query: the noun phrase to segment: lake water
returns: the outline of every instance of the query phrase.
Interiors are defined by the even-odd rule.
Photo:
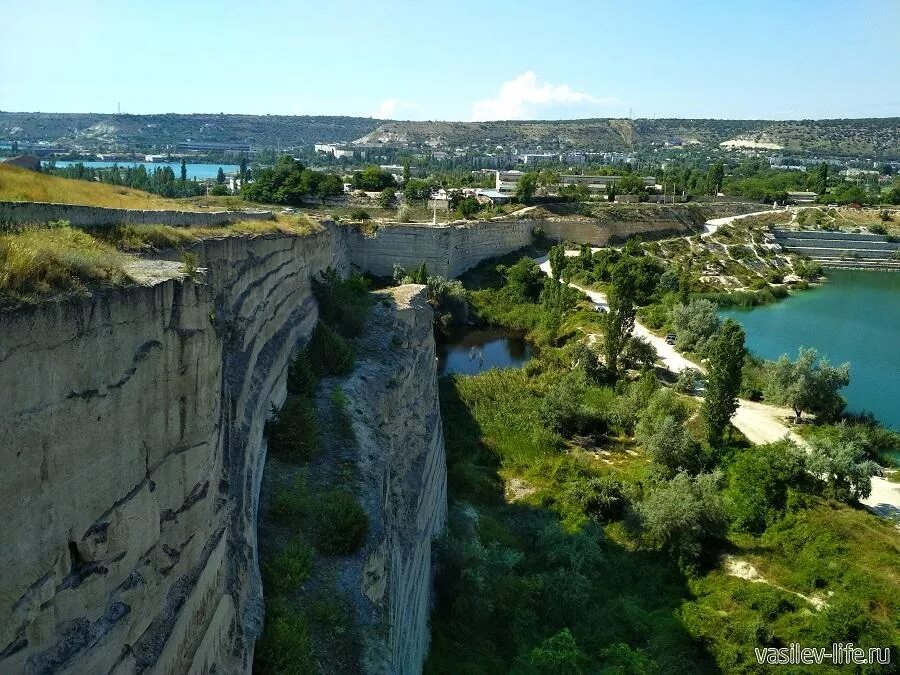
[[[107,168],[116,165],[123,168],[128,167],[144,166],[148,172],[152,173],[155,169],[163,167],[171,167],[177,179],[180,175],[181,166],[180,162],[137,162],[121,161],[117,162],[107,161],[77,161],[59,160],[54,163],[58,167],[64,167],[80,163],[89,168]],[[223,164],[188,163],[186,167],[188,180],[200,180],[216,178],[220,166],[226,174],[239,172],[239,166],[235,165]]]
[[[843,390],[850,412],[872,412],[880,422],[895,429],[900,429],[900,273],[894,272],[831,270],[828,274],[829,282],[817,289],[798,293],[777,303],[749,309],[729,309],[721,314],[741,322],[747,334],[747,346],[753,353],[768,359],[776,359],[783,353],[795,359],[800,346],[814,347],[833,364],[850,362],[850,385]]]
[[[533,348],[524,338],[493,329],[474,329],[465,331],[458,335],[442,341],[437,345],[438,367],[438,376],[453,373],[472,375],[494,368],[518,368],[532,358]]]

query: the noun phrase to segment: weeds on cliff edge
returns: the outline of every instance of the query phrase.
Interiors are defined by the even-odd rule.
[[[54,292],[82,290],[93,283],[122,283],[126,278],[123,268],[128,258],[107,244],[98,241],[85,232],[66,226],[46,228],[26,228],[13,233],[0,234],[0,289],[22,299]]]

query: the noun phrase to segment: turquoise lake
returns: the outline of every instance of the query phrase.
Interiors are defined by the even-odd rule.
[[[753,353],[768,359],[776,359],[784,353],[795,359],[800,346],[814,347],[833,364],[850,363],[850,385],[843,390],[850,412],[871,412],[882,424],[900,430],[900,273],[863,271],[832,270],[828,272],[828,282],[815,290],[801,292],[774,304],[748,309],[727,309],[721,315],[740,321],[747,334],[747,346]]]
[[[168,162],[106,161],[77,161],[59,160],[54,163],[58,167],[65,167],[80,163],[89,168],[107,168],[117,164],[120,168],[143,166],[148,172],[152,172],[156,169],[164,167],[170,167],[175,174],[176,178],[180,175],[181,162]],[[239,169],[238,165],[218,164],[187,163],[186,167],[188,179],[193,180],[211,179],[216,177],[220,166],[225,173],[237,173]]]

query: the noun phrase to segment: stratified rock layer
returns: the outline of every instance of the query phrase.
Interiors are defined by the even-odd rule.
[[[372,606],[367,615],[387,619],[370,623],[364,644],[364,666],[367,673],[420,673],[427,652],[432,568],[432,541],[443,530],[447,513],[446,464],[437,386],[433,318],[424,286],[409,285],[377,293],[379,300],[370,313],[359,349],[358,365],[352,376],[343,384],[358,446],[357,467],[360,478],[359,499],[369,515],[371,526],[360,583],[361,593]]]
[[[305,237],[271,236],[209,240],[197,249],[208,270],[204,284],[171,280],[151,286],[106,291],[87,298],[45,303],[3,315],[0,330],[0,523],[0,673],[210,672],[249,671],[253,643],[262,621],[262,595],[256,560],[255,524],[259,483],[263,463],[262,430],[270,405],[281,403],[290,353],[313,328],[318,315],[309,280],[328,266],[347,269],[343,231],[329,228]]]

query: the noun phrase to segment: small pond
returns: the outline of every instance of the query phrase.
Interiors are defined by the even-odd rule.
[[[498,329],[467,329],[439,340],[437,347],[438,365],[438,376],[454,373],[473,375],[494,368],[518,368],[531,359],[534,347],[521,336]]]

